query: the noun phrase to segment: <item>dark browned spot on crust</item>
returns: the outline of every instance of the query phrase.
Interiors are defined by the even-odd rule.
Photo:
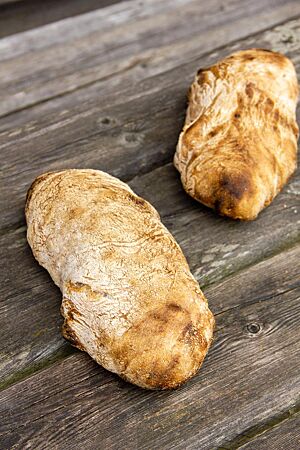
[[[283,114],[281,114],[279,110],[276,107],[275,111],[274,109],[272,110],[273,124],[273,128],[277,129],[276,128],[278,122],[280,123],[282,127],[291,129],[291,130],[297,138],[298,137],[299,131],[298,127],[294,120],[288,120],[287,116]]]
[[[70,282],[72,281],[68,282],[68,287],[74,291],[79,292],[86,288],[90,290],[90,286],[86,284],[79,282]]]
[[[67,288],[74,292],[79,292],[87,294],[89,296],[89,300],[96,300],[103,297],[108,297],[108,296],[107,292],[94,290],[87,284],[79,282],[73,282],[69,281],[67,284]]]
[[[247,84],[245,90],[246,95],[250,98],[252,98],[254,94],[254,90],[255,86],[254,83],[250,82],[248,83]]]
[[[154,371],[150,371],[147,377],[147,388],[154,389],[171,389],[176,387],[178,387],[173,385],[169,385],[168,380],[164,378],[165,377],[161,374]]]
[[[68,299],[64,298],[61,311],[62,313],[63,309],[63,304],[66,308],[67,314],[66,314],[68,319],[69,318],[73,321],[75,317],[73,316],[75,315],[79,317],[81,316],[81,312],[76,308],[73,302]]]
[[[164,312],[158,311],[150,311],[148,314],[149,318],[152,318],[156,320],[161,322],[166,323],[168,322],[168,318],[167,314],[162,313]]]
[[[181,311],[184,309],[181,306],[175,303],[169,303],[168,305],[167,303],[167,308],[173,311]]]
[[[267,114],[271,112],[274,107],[274,101],[268,97],[265,102],[265,113],[267,113]]]
[[[140,197],[134,195],[129,193],[128,196],[129,200],[130,200],[135,204],[139,206],[144,206],[146,205],[146,201]]]
[[[85,208],[72,208],[72,209],[68,211],[68,217],[71,221],[71,219],[76,219],[80,217],[81,217],[85,210],[83,209]]]
[[[209,132],[208,137],[214,137],[220,133],[222,134],[223,130],[223,125],[219,125],[221,126],[216,126]]]
[[[76,334],[75,333],[71,328],[67,321],[66,319],[62,327],[62,333],[65,339],[66,339],[74,346],[83,351],[85,350],[79,341]]]
[[[81,315],[80,311],[76,308],[72,301],[64,297],[61,308],[61,312],[65,319],[62,328],[62,333],[64,337],[70,341],[72,345],[80,349],[80,350],[84,350],[78,339],[75,332],[71,327],[71,322],[76,322]]]
[[[246,61],[251,61],[255,59],[255,57],[248,54],[247,54],[243,56],[243,60]]]
[[[234,115],[235,118],[238,119],[241,117],[240,113],[236,112]]]
[[[297,139],[298,139],[299,135],[299,128],[297,124],[298,123],[292,123],[291,125],[293,132]]]
[[[133,323],[129,329],[125,332],[113,351],[113,356],[120,365],[123,378],[150,389],[174,389],[194,375],[201,365],[207,350],[206,342],[202,335],[201,330],[193,326],[190,313],[173,298],[170,302],[144,314],[138,323]]]
[[[161,361],[157,360],[153,362],[153,368],[148,373],[145,377],[147,381],[147,385],[155,389],[173,389],[177,387],[187,380],[182,380],[177,376],[178,366],[180,362],[180,356],[176,354],[171,360],[167,366],[163,370],[157,370],[156,368],[160,367]]]
[[[282,54],[266,50],[263,51],[267,53],[266,57],[266,61],[269,62],[271,62],[276,64],[280,67],[282,68],[285,66],[286,62],[286,58]]]
[[[272,168],[274,173],[276,173],[280,176],[280,180],[282,177],[281,168],[277,161],[276,157],[274,156],[276,155],[272,155],[271,158],[271,162]]]
[[[277,108],[274,112],[274,118],[277,122],[279,119],[280,115],[278,110]]]
[[[209,71],[213,72],[214,66],[211,67],[207,69],[203,69],[198,72],[197,77],[197,83],[200,85],[208,81],[208,71]]]
[[[156,389],[171,389],[176,387],[183,382],[177,382],[177,377],[174,378],[174,371],[176,374],[176,370],[179,363],[179,355],[175,355],[169,363],[163,372],[158,370],[158,372],[154,369],[150,371],[147,375],[147,383]],[[160,361],[158,360],[153,363],[153,367],[159,367]]]
[[[54,172],[48,172],[37,177],[33,182],[29,188],[27,192],[25,206],[25,210],[27,211],[29,204],[30,201],[32,197],[33,192],[36,188],[38,184],[47,179],[49,175],[50,175]]]
[[[194,326],[192,322],[189,322],[184,328],[178,341],[182,341],[189,345],[193,346],[196,343],[201,347],[202,351],[206,351],[208,344],[197,328]]]
[[[231,175],[223,174],[220,180],[220,187],[231,196],[236,199],[240,200],[246,192],[250,190],[251,186],[249,179],[247,176],[240,174]]]
[[[181,336],[179,340],[183,340],[188,343],[192,343],[196,334],[197,334],[197,330],[192,323],[193,322],[189,322],[184,328],[181,334]]]
[[[166,369],[166,373],[169,373],[178,365],[179,361],[179,357],[178,355],[174,357],[170,362]]]

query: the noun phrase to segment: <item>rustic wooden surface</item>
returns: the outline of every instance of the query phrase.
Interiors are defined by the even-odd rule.
[[[110,448],[252,448],[300,448],[297,427],[300,402],[300,312],[299,295],[300,175],[299,171],[272,204],[252,223],[234,222],[220,217],[186,196],[171,161],[185,112],[186,92],[196,70],[235,50],[257,46],[282,51],[293,60],[300,76],[300,2],[290,0],[230,1],[170,0],[132,0],[124,2],[99,1],[99,9],[0,39],[0,146],[2,159],[0,211],[1,300],[0,307],[0,448],[99,448],[99,443]],[[147,392],[127,384],[98,366],[87,356],[73,349],[60,335],[60,293],[46,272],[36,264],[27,245],[23,211],[26,192],[34,177],[43,172],[67,167],[90,167],[107,171],[126,180],[135,191],[153,203],[183,249],[194,274],[204,288],[217,321],[215,342],[199,375],[184,387],[174,392]],[[75,7],[69,9],[54,12],[72,17]],[[40,24],[33,19],[30,28]],[[25,9],[26,1],[17,5]]]

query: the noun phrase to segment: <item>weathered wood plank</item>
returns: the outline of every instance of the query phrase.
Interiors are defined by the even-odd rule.
[[[1,448],[42,448],[47,441],[47,448],[80,448],[95,449],[101,446],[112,449],[124,447],[124,435],[127,449],[159,449],[163,448],[206,449],[220,447],[248,428],[288,409],[299,399],[300,339],[299,321],[300,317],[299,286],[299,278],[292,277],[300,255],[299,247],[259,264],[219,285],[208,289],[207,295],[217,320],[217,327],[214,345],[199,374],[181,389],[171,392],[151,392],[142,390],[126,383],[98,366],[86,355],[78,353],[51,367],[3,391],[0,395],[1,432],[0,437]]]
[[[69,17],[85,13],[85,12],[101,8],[116,3],[121,0],[64,0],[63,2],[60,0],[31,0],[22,1],[10,0],[0,0],[0,38],[17,33],[23,32],[27,30]]]
[[[292,181],[270,207],[263,211],[256,221],[247,223],[238,222],[219,217],[211,211],[192,200],[182,189],[178,174],[170,164],[146,175],[134,178],[130,184],[133,189],[152,202],[161,214],[163,221],[179,242],[189,262],[192,271],[202,286],[216,282],[236,271],[248,266],[281,250],[300,239],[300,225],[299,176]],[[2,301],[0,308],[0,320],[3,324],[0,330],[0,340],[3,344],[3,354],[0,364],[0,377],[4,381],[30,370],[38,365],[43,364],[54,355],[67,351],[67,347],[60,335],[61,318],[59,312],[61,295],[44,270],[40,268],[32,256],[26,240],[26,227],[25,225],[4,233],[0,238],[0,257],[3,262],[2,279],[0,286]],[[292,271],[290,276],[295,278],[296,272]],[[15,323],[20,324],[16,329]]]
[[[257,46],[279,48],[291,56],[300,72],[300,43],[296,37],[300,27],[300,21],[293,21],[285,25],[239,42],[204,57],[197,58],[193,61],[163,73],[147,77],[139,82],[134,82],[134,73],[120,75],[118,81],[122,86],[117,89],[113,82],[108,83],[103,91],[103,97],[99,103],[100,83],[1,119],[0,124],[0,147],[2,158],[2,195],[0,201],[1,220],[2,228],[22,220],[24,200],[30,182],[41,172],[69,167],[92,167],[107,171],[126,180],[134,176],[148,171],[172,159],[185,112],[186,90],[197,68],[209,64],[234,50],[241,48]],[[173,54],[174,61],[180,58]],[[159,58],[155,64],[159,67]]]
[[[11,381],[18,379],[21,370],[22,376],[37,369],[41,363],[46,364],[57,357],[67,353],[70,347],[62,338],[60,330],[62,323],[60,312],[61,295],[45,271],[40,270],[33,264],[31,252],[26,242],[25,226],[1,238],[0,248],[3,255],[1,277],[7,289],[1,292],[0,313],[0,337],[1,341],[0,374],[0,387],[7,384],[7,377]]]
[[[300,447],[300,413],[297,413],[290,418],[285,420],[276,426],[266,431],[239,448],[245,450],[298,450]]]
[[[0,43],[0,74],[1,84],[0,113],[4,114],[52,97],[113,76],[135,66],[135,79],[144,78],[144,66],[155,57],[159,59],[159,67],[152,67],[149,72],[165,70],[171,65],[187,59],[193,50],[193,56],[197,56],[232,41],[267,28],[300,14],[300,3],[295,0],[288,0],[284,3],[280,0],[228,0],[225,6],[221,0],[213,0],[206,2],[195,0],[133,0],[52,24],[38,29],[4,39]]]

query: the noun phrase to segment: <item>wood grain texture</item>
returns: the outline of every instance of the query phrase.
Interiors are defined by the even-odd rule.
[[[61,97],[0,119],[0,146],[3,170],[2,177],[2,196],[0,200],[1,222],[2,227],[22,221],[24,200],[28,188],[33,179],[42,172],[66,168],[93,168],[106,171],[126,181],[138,174],[145,173],[160,165],[172,160],[185,112],[187,88],[197,68],[208,65],[213,61],[237,49],[256,46],[279,48],[292,58],[299,73],[300,67],[300,42],[296,38],[300,25],[300,21],[292,21],[285,25],[236,43],[206,56],[197,58],[191,62],[178,66],[179,52],[173,53],[173,61],[177,66],[156,75],[150,71],[141,81],[135,80],[135,70],[121,74],[118,79],[102,84],[96,84],[68,95]],[[188,58],[188,48],[183,54]],[[194,57],[200,51],[194,49]],[[101,92],[101,100],[99,103],[99,92]]]
[[[269,417],[290,408],[299,399],[300,339],[298,322],[300,318],[299,283],[294,271],[300,256],[300,246],[259,264],[207,290],[206,294],[217,319],[217,328],[213,348],[199,374],[181,389],[171,392],[147,392],[126,383],[98,366],[84,354],[78,353],[27,379],[3,391],[0,395],[1,434],[0,440],[1,448],[43,448],[47,441],[47,448],[80,448],[95,449],[101,446],[114,449],[122,447],[126,435],[126,448],[131,449],[163,448],[208,449],[224,446],[228,440],[259,422],[267,421]]]
[[[205,2],[197,0],[166,0],[162,2],[158,0],[135,0],[124,2],[52,24],[4,39],[0,43],[0,74],[1,82],[0,113],[4,114],[90,84],[99,81],[98,98],[100,89],[103,94],[102,82],[134,67],[135,79],[144,78],[144,74],[162,71],[191,57],[198,56],[231,41],[273,26],[278,23],[300,14],[300,6],[298,0],[260,0],[230,0],[223,4],[220,0]],[[143,65],[149,62],[151,67],[145,71]],[[160,64],[153,67],[158,58]]]
[[[271,429],[266,431],[253,439],[246,444],[241,446],[240,449],[247,450],[297,450],[300,448],[300,412],[290,418],[283,421],[276,426]]]
[[[121,0],[64,0],[63,2],[60,0],[31,0],[22,1],[10,0],[0,0],[0,38],[18,33],[66,18],[104,7],[116,3]]]

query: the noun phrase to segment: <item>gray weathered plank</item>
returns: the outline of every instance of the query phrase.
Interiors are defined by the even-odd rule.
[[[300,447],[300,413],[298,413],[285,420],[269,430],[268,430],[256,437],[251,440],[246,444],[241,446],[240,449],[247,450],[298,450]]]
[[[219,217],[211,211],[192,200],[183,190],[177,173],[171,163],[150,173],[132,180],[130,184],[134,190],[152,202],[161,214],[164,222],[180,244],[189,262],[192,271],[202,286],[216,282],[242,268],[250,265],[283,249],[300,239],[299,176],[293,179],[271,206],[261,213],[257,221],[246,223],[238,222]],[[2,301],[0,308],[0,320],[3,324],[0,330],[0,340],[3,344],[3,355],[0,361],[0,376],[5,383],[16,376],[24,376],[24,372],[32,371],[37,365],[44,364],[55,355],[67,352],[67,347],[60,334],[61,318],[59,312],[61,295],[44,270],[40,268],[32,256],[26,240],[26,227],[22,226],[4,233],[0,238],[0,257],[3,262],[2,279],[0,286]],[[290,276],[295,277],[296,273],[292,271]],[[15,323],[19,324],[16,329]]]
[[[60,0],[31,0],[22,1],[10,0],[0,0],[0,38],[10,35],[18,33],[56,21],[69,17],[104,7],[116,3],[121,0],[64,0],[63,2]]]
[[[226,47],[214,53],[153,76],[148,74],[143,80],[135,83],[134,71],[119,76],[119,82],[122,86],[117,89],[111,81],[104,87],[101,102],[99,102],[100,83],[1,119],[0,124],[0,147],[2,158],[2,195],[0,200],[1,222],[2,227],[18,222],[22,219],[25,194],[30,182],[41,172],[69,167],[92,167],[107,171],[126,180],[134,176],[151,170],[172,159],[185,112],[186,90],[197,68],[209,64],[234,50],[255,45],[283,50],[293,59],[299,73],[300,69],[300,43],[296,33],[299,33],[300,21],[293,21],[284,25]],[[174,63],[179,57],[173,54]],[[159,58],[155,64],[159,66]]]
[[[210,449],[222,446],[244,431],[290,408],[299,399],[300,341],[299,321],[300,317],[299,278],[295,278],[295,267],[299,261],[300,251],[298,247],[259,264],[227,280],[218,286],[210,287],[206,293],[216,317],[217,325],[214,344],[199,374],[179,390],[171,392],[148,392],[128,384],[93,363],[89,357],[79,352],[43,371],[3,391],[0,395],[1,430],[0,435],[1,448],[44,448],[47,441],[47,448],[78,448],[97,449],[100,442],[103,448],[154,449],[168,448],[189,449]]]
[[[195,0],[133,0],[51,24],[47,26],[4,39],[0,43],[0,76],[1,82],[0,113],[4,114],[83,86],[113,77],[120,72],[126,72],[134,66],[135,79],[143,78],[147,72],[158,72],[186,60],[190,55],[197,56],[229,42],[270,27],[300,14],[300,3],[295,0],[288,0],[283,3],[281,0],[230,0],[223,4],[221,0],[213,0],[206,2]],[[146,72],[143,65],[148,65],[148,60],[151,66]],[[159,66],[153,67],[157,58],[159,59]],[[98,88],[103,92],[101,83]]]

